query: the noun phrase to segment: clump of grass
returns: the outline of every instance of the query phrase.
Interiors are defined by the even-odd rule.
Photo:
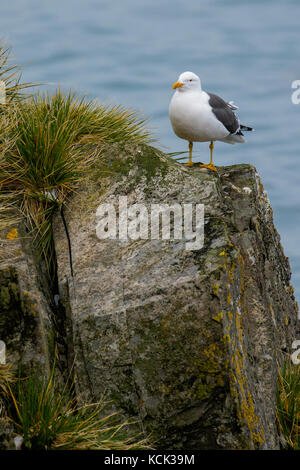
[[[4,363],[0,363],[0,417],[5,414],[6,404],[10,395],[10,388],[15,381],[15,371],[12,362],[8,362]],[[4,350],[4,357],[5,355],[5,348]]]
[[[109,143],[122,141],[143,142],[149,140],[149,134],[143,127],[143,121],[139,121],[135,114],[117,107],[108,107],[81,99],[71,92],[65,95],[59,90],[52,96],[38,94],[15,109],[14,118],[15,127],[13,131],[17,136],[16,150],[8,159],[11,181],[18,187],[23,189],[27,196],[33,199],[46,199],[45,191],[55,190],[57,199],[64,199],[64,195],[81,180],[88,163],[92,161],[93,155],[88,155],[87,148],[84,144],[88,142]]]
[[[6,363],[8,364],[0,364],[0,400],[1,398],[6,401],[10,394],[10,388],[15,381],[15,375],[12,364],[10,363]]]
[[[3,184],[1,184],[1,180],[4,181],[7,165],[7,157],[8,153],[12,151],[15,144],[15,139],[11,133],[13,127],[12,123],[5,114],[0,114],[0,168],[0,231],[9,227],[15,223],[16,219],[15,206],[14,208],[15,198],[15,194],[13,198],[10,191],[3,191]]]
[[[105,402],[78,407],[74,399],[70,397],[66,385],[62,391],[55,384],[53,370],[48,379],[41,379],[35,372],[26,379],[19,379],[14,392],[10,389],[13,406],[10,418],[14,425],[17,433],[23,436],[23,446],[29,450],[45,450],[62,449],[66,450],[95,449],[115,449],[122,450],[150,448],[146,440],[141,438],[136,434],[128,434],[129,422],[121,422],[119,417],[116,413],[103,417],[103,412],[106,406]]]
[[[145,126],[145,121],[139,118],[136,113],[118,106],[105,105],[84,99],[71,92],[65,94],[58,90],[52,97],[45,93],[25,97],[24,89],[35,85],[20,82],[22,68],[10,63],[10,49],[0,44],[0,80],[4,82],[6,87],[6,105],[0,105],[0,229],[18,223],[20,217],[25,218],[28,228],[35,232],[39,250],[47,264],[49,272],[53,259],[52,218],[54,211],[64,203],[69,193],[75,190],[78,184],[86,175],[96,154],[91,149],[90,143],[110,143],[119,142],[146,143],[150,141],[150,135]]]
[[[15,207],[18,191],[14,192],[7,191],[5,184],[7,171],[9,166],[7,160],[7,155],[12,153],[16,143],[17,133],[13,132],[15,129],[14,113],[11,112],[12,108],[16,106],[21,102],[28,97],[24,90],[35,85],[32,83],[25,83],[21,82],[21,67],[11,62],[10,49],[0,42],[0,81],[4,83],[5,87],[5,103],[0,103],[0,196],[0,231],[18,223],[20,221],[20,217]]]
[[[5,83],[6,91],[6,106],[14,102],[24,99],[24,89],[32,87],[35,84],[31,83],[21,83],[21,73],[22,67],[19,66],[11,62],[10,55],[11,57],[11,50],[2,43],[0,43],[0,81],[3,81]],[[3,111],[4,105],[0,106],[0,111]]]
[[[300,366],[292,364],[290,361],[286,361],[283,365],[282,369],[279,370],[277,392],[277,419],[280,431],[284,437],[288,448],[295,450],[300,450]]]
[[[91,151],[91,143],[106,143],[121,142],[144,143],[150,140],[150,133],[146,130],[144,121],[139,119],[134,112],[119,107],[107,106],[80,98],[71,92],[64,94],[58,89],[53,96],[39,93],[16,106],[11,106],[10,115],[11,132],[8,133],[7,140],[17,139],[12,151],[2,151],[0,162],[0,196],[11,202],[25,218],[30,229],[35,231],[38,236],[40,250],[48,264],[51,264],[52,254],[52,217],[54,212],[66,199],[68,194],[76,189],[79,182],[86,177],[96,154]]]

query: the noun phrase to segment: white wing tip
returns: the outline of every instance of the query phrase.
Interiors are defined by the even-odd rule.
[[[239,107],[235,105],[233,101],[229,101],[228,103],[229,107],[233,110],[235,110],[239,109]]]

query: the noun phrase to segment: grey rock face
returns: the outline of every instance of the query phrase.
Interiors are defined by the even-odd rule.
[[[24,376],[33,368],[38,368],[42,374],[49,374],[49,366],[50,358],[49,345],[52,341],[52,329],[50,320],[51,312],[47,301],[42,291],[36,264],[31,248],[31,240],[18,230],[14,229],[0,234],[0,340],[5,342],[6,356],[6,363],[12,366],[12,371],[17,376],[20,372]],[[2,389],[0,383],[0,450],[16,450],[16,444],[14,440],[15,430],[12,422],[8,419],[6,406],[9,401],[8,397],[3,398],[1,393]],[[0,369],[0,382],[2,378]]]
[[[172,161],[157,151],[144,147],[137,148],[113,146],[104,150],[97,164],[98,172],[71,200],[66,215],[72,248],[74,278],[71,278],[66,235],[61,220],[57,216],[55,235],[60,290],[69,308],[74,338],[77,392],[82,399],[99,399],[104,392],[114,401],[116,408],[141,418],[147,431],[153,431],[158,447],[180,449],[244,448],[275,449],[279,446],[275,415],[275,398],[277,366],[295,338],[298,311],[290,281],[290,268],[281,246],[279,236],[273,224],[272,210],[255,168],[251,165],[221,166],[215,174],[196,166],[189,169]],[[118,207],[119,196],[127,196],[129,206],[140,202],[150,209],[150,204],[205,204],[204,248],[192,251],[186,251],[186,240],[99,240],[96,235],[96,210],[100,203],[111,203]]]
[[[272,210],[255,168],[249,165],[219,167],[216,174],[195,166],[188,169],[151,148],[113,145],[101,148],[91,176],[71,198],[65,212],[72,250],[72,277],[66,232],[59,213],[55,220],[55,242],[58,270],[59,300],[64,312],[60,333],[65,332],[69,359],[62,367],[72,367],[70,356],[74,357],[76,390],[80,401],[98,400],[105,394],[112,399],[114,408],[142,420],[145,433],[151,432],[158,448],[171,449],[275,449],[280,446],[275,416],[275,396],[278,365],[288,353],[299,329],[288,260],[284,255],[279,236],[273,224]],[[5,233],[0,242],[0,339],[5,341],[10,360],[25,367],[34,363],[47,370],[49,362],[49,338],[53,333],[51,305],[41,289],[42,282],[27,238],[7,237]],[[187,239],[98,239],[96,231],[98,206],[104,203],[113,204],[118,215],[119,196],[126,196],[128,205],[143,204],[150,212],[151,204],[205,204],[204,246],[196,250],[186,250]],[[10,433],[1,422],[3,438]]]
[[[49,335],[51,335],[50,314],[50,309],[41,288],[39,277],[34,257],[31,248],[31,240],[18,230],[14,229],[6,233],[2,233],[0,240],[0,339],[5,342],[8,362],[13,363],[16,369],[21,365],[24,373],[33,366],[37,366],[46,373],[49,371]]]

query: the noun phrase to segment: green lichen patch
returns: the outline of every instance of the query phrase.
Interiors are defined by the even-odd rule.
[[[163,159],[161,153],[155,148],[144,145],[142,146],[137,158],[136,161],[138,168],[138,174],[144,174],[148,184],[158,173],[163,178],[165,177],[168,171],[168,163],[166,158]]]
[[[89,179],[96,182],[101,178],[106,179],[106,178],[113,179],[128,176],[130,172],[132,177],[139,180],[144,175],[148,184],[153,177],[159,174],[163,177],[166,175],[169,165],[175,163],[163,155],[159,150],[147,145],[112,144],[99,146],[99,149],[95,148],[95,160],[91,168]]]

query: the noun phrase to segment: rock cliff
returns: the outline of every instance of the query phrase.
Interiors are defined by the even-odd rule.
[[[104,392],[112,399],[116,409],[141,419],[145,433],[151,432],[159,449],[275,449],[280,447],[275,415],[277,369],[285,354],[289,352],[297,330],[297,307],[290,282],[290,268],[280,243],[280,238],[274,226],[270,204],[255,168],[250,165],[219,167],[216,174],[196,166],[187,168],[152,148],[113,145],[101,148],[91,176],[71,198],[65,212],[71,248],[71,257],[64,224],[58,213],[54,223],[54,231],[60,304],[65,313],[64,321],[68,355],[65,364],[75,363],[75,382],[79,401],[100,399]],[[110,239],[100,239],[96,232],[101,204],[114,205],[116,218],[120,215],[120,197],[126,198],[127,209],[136,204],[150,215],[153,204],[204,206],[204,246],[188,251],[186,234],[180,239],[162,239],[159,232],[157,238],[132,239],[138,227],[129,221],[131,237]],[[15,299],[23,299],[31,288],[25,287],[24,262],[19,260],[6,262],[2,270],[0,339],[5,339],[11,320],[11,290]],[[53,316],[43,294],[37,284],[32,295],[39,303],[37,316],[18,307],[33,329],[40,332],[37,336],[36,347],[45,364],[47,355],[42,353]],[[171,236],[178,219],[170,216]],[[26,263],[33,266],[31,255],[27,253]],[[18,242],[6,239],[5,244]],[[31,284],[35,275],[29,274]]]

